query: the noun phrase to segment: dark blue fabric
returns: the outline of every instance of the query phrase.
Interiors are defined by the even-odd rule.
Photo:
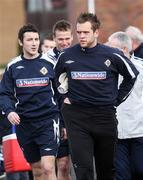
[[[11,130],[11,124],[7,119],[2,113],[2,111],[0,111],[0,145],[2,142],[2,137],[4,136],[12,133]]]
[[[134,84],[136,78],[135,78],[138,74],[138,72],[134,66],[129,59],[123,55],[120,51],[100,44],[98,44],[92,48],[81,48],[79,44],[65,50],[59,57],[59,59],[55,68],[56,75],[58,82],[59,77],[63,72],[67,72],[68,82],[68,96],[71,102],[75,104],[86,105],[84,106],[93,105],[111,105],[111,106],[115,105],[119,105],[128,94],[131,90]],[[118,75],[120,74],[124,77],[119,89],[118,88]],[[131,75],[131,70],[135,76],[134,79]]]
[[[8,115],[10,112],[15,111],[19,114],[20,118],[24,121],[33,121],[44,120],[48,118],[53,115],[53,114],[58,112],[58,109],[56,97],[54,93],[53,94],[53,89],[55,85],[54,79],[55,77],[54,69],[54,65],[55,64],[50,61],[47,60],[49,59],[45,56],[40,55],[40,56],[34,59],[28,60],[26,59],[22,56],[17,57],[7,65],[7,67],[2,79],[0,86],[0,105],[3,111]],[[13,100],[14,96],[16,98]],[[16,102],[16,107],[15,104],[15,103],[12,102]]]
[[[143,137],[138,138],[126,139],[118,140],[115,156],[115,160],[116,176],[116,180],[143,180]]]
[[[108,107],[87,107],[76,105],[72,105],[64,104],[62,110],[63,115],[65,119],[65,123],[68,135],[69,144],[70,148],[71,156],[73,164],[77,178],[77,180],[94,180],[93,161],[93,155],[95,158],[95,163],[97,175],[97,180],[114,180],[114,172],[113,161],[115,145],[117,137],[117,122],[115,114],[115,109]]]
[[[143,43],[141,43],[139,47],[134,50],[134,54],[136,57],[143,58]]]

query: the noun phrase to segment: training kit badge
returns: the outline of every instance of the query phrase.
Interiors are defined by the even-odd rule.
[[[49,72],[48,71],[44,66],[43,68],[41,68],[40,72],[44,75],[45,75]]]
[[[105,64],[108,68],[111,64],[111,62],[108,58],[105,62]]]

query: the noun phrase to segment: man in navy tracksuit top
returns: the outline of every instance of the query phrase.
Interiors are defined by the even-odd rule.
[[[67,21],[63,19],[56,22],[53,27],[53,38],[56,44],[56,47],[52,49],[48,50],[48,56],[54,60],[54,62],[57,62],[59,54],[63,51],[63,49],[69,48],[71,46],[73,38],[72,31],[72,25]],[[57,179],[60,180],[71,180],[71,173],[70,169],[71,165],[69,154],[69,148],[66,130],[63,122],[63,118],[61,115],[60,122],[60,130],[61,134],[60,143],[56,160],[57,172]],[[60,108],[63,103],[63,99],[65,99],[60,95],[62,94],[58,94],[59,96],[58,101],[60,104]]]
[[[98,180],[114,180],[113,156],[114,157],[115,144],[117,137],[117,130],[116,111],[115,106],[119,105],[129,94],[135,82],[138,72],[132,63],[118,50],[97,43],[97,39],[99,34],[99,29],[100,23],[96,15],[88,13],[83,13],[78,18],[76,27],[79,44],[65,50],[60,56],[55,69],[57,78],[58,79],[62,73],[66,72],[68,79],[68,91],[62,111],[64,118],[71,150],[71,154],[77,180],[94,180],[93,161],[93,156],[95,157],[96,171]],[[118,90],[118,76],[120,73],[123,77],[123,81]]]
[[[16,125],[16,132],[19,143],[22,148],[27,161],[31,164],[34,177],[35,180],[39,180],[48,179],[56,180],[55,167],[55,158],[57,154],[59,141],[59,112],[55,95],[54,88],[55,80],[54,65],[53,61],[48,58],[47,55],[43,55],[38,52],[40,41],[38,31],[33,25],[29,24],[24,26],[20,29],[18,34],[19,42],[23,50],[23,54],[15,58],[8,64],[5,72],[2,79],[0,89],[0,105],[2,109],[5,113],[8,119],[12,124]]]

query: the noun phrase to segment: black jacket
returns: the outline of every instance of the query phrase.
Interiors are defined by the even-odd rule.
[[[78,104],[86,106],[90,105],[101,106],[111,106],[118,105],[128,96],[131,91],[136,79],[138,72],[135,67],[132,63],[128,58],[122,55],[124,54],[115,48],[111,48],[107,46],[99,44],[92,48],[81,48],[79,44],[65,50],[60,56],[55,69],[57,80],[62,73],[66,72],[68,79],[68,96],[70,100],[73,104]],[[118,89],[118,76],[120,73],[123,77],[123,81]]]

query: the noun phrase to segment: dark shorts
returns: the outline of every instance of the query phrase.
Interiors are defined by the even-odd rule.
[[[69,149],[68,140],[62,140],[61,139],[60,144],[58,151],[57,158],[61,158],[69,155]]]
[[[29,163],[33,163],[38,161],[40,160],[42,156],[47,156],[49,155],[56,156],[58,151],[59,141],[59,120],[58,116],[54,116],[56,117],[49,119],[36,122],[37,121],[31,122],[21,122],[20,125],[17,126],[16,129],[17,138],[26,159]]]

